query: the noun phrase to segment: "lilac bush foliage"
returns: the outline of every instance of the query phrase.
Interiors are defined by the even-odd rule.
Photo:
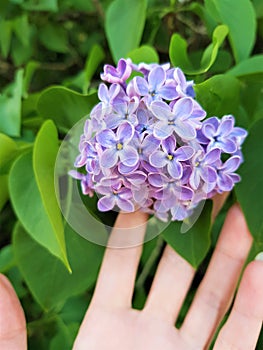
[[[116,209],[128,212],[139,209],[155,215],[162,220],[182,220],[190,215],[199,202],[216,194],[231,190],[240,179],[239,175],[235,173],[242,161],[241,147],[247,133],[244,129],[234,126],[235,120],[231,114],[221,118],[213,117],[205,119],[206,113],[195,99],[193,81],[188,81],[180,68],[171,68],[169,64],[160,65],[143,63],[136,65],[129,59],[120,59],[116,68],[106,64],[100,78],[106,82],[101,83],[98,90],[99,103],[92,109],[90,117],[86,122],[79,144],[79,154],[74,164],[80,171],[72,170],[70,175],[81,181],[81,187],[84,194],[91,196],[95,193],[99,196],[98,208],[101,212]]]

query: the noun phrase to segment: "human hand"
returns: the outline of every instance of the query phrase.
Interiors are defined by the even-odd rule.
[[[210,264],[182,326],[179,330],[173,327],[194,275],[195,270],[167,245],[160,262],[144,309],[140,311],[132,309],[131,304],[136,274],[142,248],[141,246],[123,249],[107,249],[103,261],[94,295],[80,329],[74,345],[74,350],[119,350],[158,350],[162,349],[195,350],[207,349],[218,326],[230,304],[252,241],[243,216],[238,206],[234,205],[229,212]],[[246,267],[232,311],[227,322],[220,332],[213,350],[239,349],[254,350],[263,319],[263,263],[255,260]],[[26,350],[26,338],[25,321],[22,310],[11,286],[5,278],[1,276],[0,283],[0,349],[10,350],[15,349]],[[131,227],[129,234],[135,234],[143,239],[145,232],[147,218],[145,214],[137,212],[132,214],[120,214],[110,239],[116,242],[127,231],[122,227]]]

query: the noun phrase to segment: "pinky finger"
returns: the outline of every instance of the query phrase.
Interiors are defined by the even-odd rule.
[[[245,350],[255,350],[260,331],[262,326],[263,316],[263,261],[254,261],[247,266],[244,273],[237,295],[233,308],[226,323],[220,332],[214,347],[214,350],[236,349]]]

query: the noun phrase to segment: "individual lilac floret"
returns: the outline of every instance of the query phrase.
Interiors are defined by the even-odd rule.
[[[183,166],[181,162],[189,160],[194,154],[193,148],[188,146],[183,146],[176,149],[176,142],[175,137],[171,136],[166,139],[162,141],[162,150],[158,150],[150,155],[149,160],[151,165],[157,168],[162,168],[167,166],[167,170],[170,176],[175,179],[180,179],[183,175]]]
[[[109,88],[103,83],[99,85],[98,94],[98,96],[101,102],[97,105],[95,107],[91,112],[91,116],[95,116],[99,121],[106,114],[110,112],[112,110],[112,106],[113,102],[120,92],[121,88],[118,84],[114,84],[109,87]]]
[[[153,132],[154,136],[161,139],[164,139],[172,135],[174,132],[184,140],[190,140],[196,138],[196,129],[194,125],[191,120],[191,116],[194,106],[191,98],[182,98],[175,103],[172,108],[163,101],[156,101],[151,104],[151,110],[155,116],[159,121],[155,124]]]
[[[196,153],[192,160],[192,173],[190,177],[189,182],[191,186],[196,191],[200,185],[201,181],[206,184],[208,189],[207,192],[210,192],[215,185],[217,180],[216,166],[220,161],[220,149],[214,149],[206,153],[200,150]]]
[[[132,72],[131,61],[131,60],[120,59],[116,68],[110,65],[105,65],[104,68],[104,73],[101,74],[101,79],[109,83],[124,83],[130,76]]]
[[[195,97],[195,94],[193,86],[194,84],[193,80],[189,81],[187,81],[185,76],[181,69],[180,68],[176,68],[173,73],[173,77],[176,83],[176,90],[178,93],[178,94],[180,97],[189,96],[193,98]]]
[[[127,166],[131,166],[135,165],[138,161],[139,157],[136,149],[129,145],[130,140],[131,141],[134,134],[134,127],[129,123],[125,122],[118,127],[116,134],[110,129],[106,129],[97,134],[96,139],[98,143],[102,146],[106,148],[102,153],[100,160],[101,168],[110,168],[116,165],[119,159],[121,163]]]
[[[231,154],[235,153],[238,149],[238,145],[237,140],[239,136],[239,132],[241,137],[244,135],[243,129],[239,128],[235,131],[234,122],[234,117],[231,115],[226,115],[220,120],[219,118],[215,117],[210,118],[205,121],[202,126],[203,142],[207,143],[207,150],[212,150],[210,149],[218,148],[222,150],[223,152]]]
[[[99,144],[95,145],[94,145],[90,142],[85,142],[82,151],[78,157],[76,159],[75,164],[74,162],[75,167],[80,168],[85,165],[86,169],[88,173],[97,175],[100,171],[99,157],[99,153],[102,153],[101,148]]]
[[[134,211],[134,206],[132,202],[132,193],[130,189],[122,187],[122,180],[116,177],[114,178],[110,178],[104,179],[97,185],[96,189],[97,193],[104,195],[98,200],[98,209],[103,212],[108,211],[113,209],[115,205],[119,207],[122,211],[130,212]]]
[[[235,121],[233,115],[226,115],[221,118],[213,117],[206,119],[206,112],[194,98],[193,81],[188,81],[180,68],[171,68],[169,62],[163,65],[145,63],[135,64],[129,59],[120,59],[116,67],[105,65],[101,78],[109,84],[101,83],[98,90],[99,103],[91,110],[90,118],[85,123],[83,133],[80,137],[79,152],[74,164],[79,171],[73,170],[69,174],[79,181],[83,194],[90,196],[98,194],[98,209],[102,211],[119,210],[130,212],[139,209],[163,221],[174,220],[183,220],[191,215],[200,202],[224,191],[230,191],[241,178],[236,172],[243,159],[241,147],[247,135],[245,130],[234,125]]]
[[[174,86],[174,85],[169,82],[170,81],[166,82],[166,74],[164,69],[160,66],[156,66],[149,72],[148,80],[139,76],[134,78],[134,84],[136,92],[140,95],[146,98],[146,102],[149,103],[155,100],[161,100],[159,99],[170,100],[168,101],[175,99],[178,95]]]
[[[107,126],[107,128],[114,129],[118,127],[121,124],[126,121],[129,121],[132,125],[136,126],[138,123],[137,116],[135,113],[138,107],[139,103],[138,97],[134,97],[131,101],[127,101],[127,102],[122,101],[121,103],[116,103],[113,105],[113,109],[112,113],[111,113],[105,117],[105,121]]]
[[[87,173],[88,174],[83,174],[78,172],[74,170],[71,170],[69,173],[70,176],[80,181],[82,192],[85,195],[89,195],[89,197],[93,197],[94,193],[94,185],[91,174]]]
[[[230,158],[223,164],[218,168],[217,181],[219,192],[230,191],[231,191],[234,186],[234,184],[240,181],[240,176],[234,172],[238,169],[238,168],[241,162],[241,160],[239,156],[233,156]]]

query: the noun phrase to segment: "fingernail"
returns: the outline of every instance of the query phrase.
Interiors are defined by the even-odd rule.
[[[261,252],[257,254],[255,258],[255,260],[263,261],[263,252]]]

